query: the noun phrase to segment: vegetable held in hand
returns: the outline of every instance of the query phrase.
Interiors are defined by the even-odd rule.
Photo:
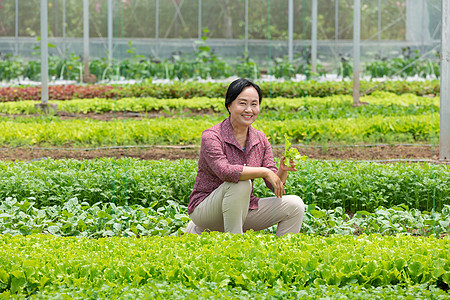
[[[285,133],[285,150],[283,154],[284,158],[285,156],[285,160],[284,162],[287,167],[291,167],[291,162],[295,164],[296,160],[301,160],[306,161],[307,157],[308,156],[301,155],[296,148],[291,147],[291,143],[288,137]]]

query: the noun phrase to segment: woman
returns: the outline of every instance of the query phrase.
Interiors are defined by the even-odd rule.
[[[296,171],[295,166],[288,168],[284,163],[284,157],[281,158],[280,169],[276,167],[271,147],[265,134],[255,129],[251,125],[256,119],[259,113],[262,96],[259,86],[243,78],[233,81],[229,86],[226,94],[225,105],[229,113],[229,117],[220,123],[203,132],[197,176],[195,184],[189,200],[188,211],[192,221],[187,226],[186,233],[201,234],[204,230],[237,233],[242,233],[251,229],[257,231],[265,229],[277,224],[277,235],[281,236],[287,233],[299,233],[304,214],[304,204],[300,197],[291,195],[284,195],[284,185],[286,181],[288,171]],[[253,193],[253,182],[254,178],[263,178],[267,187],[274,192],[275,197],[258,199]]]

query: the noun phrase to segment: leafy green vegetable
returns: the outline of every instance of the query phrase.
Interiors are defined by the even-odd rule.
[[[296,119],[323,119],[356,118],[363,116],[373,116],[377,115],[390,116],[422,115],[434,111],[438,111],[440,103],[439,96],[432,98],[427,98],[411,94],[397,95],[393,93],[376,91],[370,95],[361,97],[361,101],[370,103],[370,105],[358,108],[352,107],[353,101],[351,95],[336,95],[324,97],[310,97],[312,96],[294,98],[280,97],[264,99],[262,106],[263,113],[259,115],[258,120],[265,119],[277,120]],[[211,110],[217,113],[226,113],[222,98],[203,97],[162,99],[154,97],[126,97],[119,99],[97,98],[74,99],[68,102],[62,99],[49,101],[57,105],[58,112],[78,113],[83,114],[91,112],[98,114],[108,112],[121,112],[152,113],[157,112],[176,116],[180,118],[193,118],[185,112],[196,112],[203,111],[210,114]],[[27,100],[18,101],[0,102],[0,113],[9,114],[44,114],[41,110],[35,107],[35,101]]]
[[[61,205],[75,197],[81,202],[86,202],[93,206],[96,202],[106,203],[111,202],[121,206],[138,204],[147,207],[151,206],[156,209],[166,205],[168,199],[186,206],[195,180],[198,164],[197,160],[157,161],[148,161],[129,158],[118,159],[102,158],[95,160],[59,160],[47,159],[31,162],[10,162],[0,161],[0,202],[9,197],[15,198],[20,202],[33,196],[34,207],[38,208],[55,205]],[[389,208],[403,204],[421,211],[440,211],[450,203],[450,166],[443,164],[381,164],[368,162],[301,160],[297,166],[298,172],[292,172],[286,186],[286,193],[300,196],[323,209],[333,209],[340,207],[353,213],[360,211],[374,212],[380,206]],[[254,194],[259,197],[268,197],[272,195],[262,180],[254,180]]]
[[[110,236],[137,237],[158,235],[162,236],[182,234],[189,220],[187,213],[187,207],[167,199],[163,205],[156,210],[151,207],[144,207],[140,205],[124,206],[117,206],[113,203],[98,203],[91,205],[85,202],[80,203],[77,198],[72,198],[61,206],[56,205],[39,208],[34,207],[34,198],[18,201],[9,197],[0,201],[0,234],[25,235],[37,233],[51,234],[55,236],[73,236],[95,238]],[[392,207],[388,209],[381,207],[377,208],[374,213],[359,211],[351,217],[340,206],[333,209],[327,210],[311,205],[305,214],[301,232],[314,235],[322,235],[327,236],[332,234],[351,235],[357,235],[373,233],[388,235],[402,234],[419,236],[444,236],[450,233],[450,206],[445,204],[441,213],[434,212],[430,213],[420,211],[416,209],[408,209],[405,205]],[[0,271],[0,281],[2,275]]]
[[[86,202],[81,202],[76,198],[69,199],[63,206],[54,205],[39,209],[34,207],[33,197],[19,202],[15,199],[7,198],[0,202],[0,234],[16,234],[27,235],[35,233],[51,234],[55,236],[73,236],[95,238],[110,236],[121,236],[125,237],[134,236],[138,237],[152,235],[178,235],[182,233],[189,219],[186,207],[171,200],[166,200],[165,204],[157,209],[150,207],[144,207],[140,205],[124,206],[117,206],[113,203],[98,203],[91,205]]]
[[[170,84],[155,84],[145,81],[139,84],[112,85],[69,85],[63,86],[55,85],[49,86],[49,100],[56,100],[94,98],[112,98],[117,99],[125,97],[154,97],[162,99],[173,98],[211,97],[222,98],[228,84],[223,82],[217,83],[187,82],[175,81]],[[308,81],[259,82],[263,95],[271,95],[271,97],[284,97],[295,98],[308,96],[319,97],[324,97],[336,95],[352,95],[352,81],[334,81],[321,82],[306,80]],[[395,81],[386,81],[381,85],[375,81],[361,81],[361,90],[370,94],[374,91],[382,91],[394,93],[398,95],[410,93],[422,96],[431,94],[440,95],[440,80],[413,81],[397,80]],[[5,87],[0,89],[0,101],[40,100],[40,87]]]
[[[245,290],[240,287],[220,287],[214,282],[205,282],[195,286],[190,286],[177,282],[170,282],[154,279],[147,279],[145,285],[136,286],[132,283],[128,284],[109,286],[111,285],[74,287],[60,286],[50,286],[34,293],[30,299],[54,300],[67,299],[180,299],[196,299],[200,300],[219,299],[245,300],[252,299],[300,299],[305,300],[328,299],[361,299],[420,300],[434,299],[439,300],[448,300],[448,295],[445,291],[434,285],[424,284],[409,286],[392,285],[374,288],[352,284],[339,287],[335,285],[323,285],[288,288],[281,286],[269,287],[262,284],[256,285]],[[11,295],[5,292],[8,299],[23,299],[23,295]]]
[[[0,235],[0,297],[15,294],[23,297],[41,291],[71,287],[72,291],[89,288],[97,291],[103,287],[124,287],[131,284],[135,288],[143,287],[156,281],[182,285],[190,290],[212,285],[219,290],[234,290],[237,294],[261,291],[285,291],[324,286],[344,287],[357,286],[374,289],[392,286],[409,287],[420,284],[435,286],[437,282],[448,286],[450,262],[447,258],[450,245],[450,238],[398,236],[362,235],[357,237],[337,235],[326,237],[309,236],[304,234],[290,235],[280,238],[270,235],[249,232],[242,235],[212,233],[199,236],[190,234],[177,237],[107,238],[93,239],[69,237],[64,238],[41,234],[25,236]],[[96,298],[93,293],[90,298]],[[263,299],[274,298],[268,296]]]
[[[160,145],[164,144],[175,145],[200,144],[202,131],[216,124],[219,120],[223,120],[223,116],[209,117],[199,119],[171,118],[159,118],[125,121],[118,118],[105,122],[93,119],[61,119],[54,117],[34,117],[10,118],[0,117],[0,146],[79,146]],[[288,122],[279,120],[262,119],[255,122],[255,128],[265,133],[272,144],[284,144],[284,134],[288,134],[295,142],[351,144],[365,142],[371,143],[388,142],[411,142],[430,141],[433,136],[439,136],[439,112],[432,115],[419,115],[395,116],[387,117],[382,115],[362,117],[352,122],[345,118],[333,119],[293,119]]]
[[[297,163],[295,162],[299,160],[306,161],[308,156],[302,155],[298,152],[297,148],[291,147],[291,141],[290,143],[289,138],[286,133],[285,136],[285,152],[284,150],[283,155],[285,158],[285,165],[290,168],[293,165]]]

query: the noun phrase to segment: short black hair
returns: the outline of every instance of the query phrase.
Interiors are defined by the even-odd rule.
[[[251,87],[255,88],[258,94],[259,98],[259,104],[261,104],[262,99],[262,95],[260,87],[256,84],[247,79],[243,78],[240,78],[235,80],[229,85],[225,98],[225,106],[228,112],[230,112],[228,108],[231,104],[246,87]]]

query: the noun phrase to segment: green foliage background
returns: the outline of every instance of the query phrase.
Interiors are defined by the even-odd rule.
[[[156,0],[141,0],[139,1],[114,1],[114,25],[115,37],[128,38],[155,38],[155,16]],[[210,38],[244,38],[244,0],[209,0],[202,2],[202,26],[210,29]],[[268,39],[268,20],[270,15],[270,39],[287,40],[287,19],[288,1],[273,1],[261,0],[249,0],[249,39]],[[180,9],[182,17],[175,20],[175,8],[172,1],[159,1],[160,16],[159,14],[159,38],[198,38],[198,1],[185,1]],[[405,40],[405,0],[399,1],[382,1],[383,25],[391,24],[388,30],[383,31],[381,38],[391,40]],[[19,37],[35,37],[40,35],[39,0],[19,1]],[[335,3],[331,0],[323,0],[318,2],[318,36],[319,40],[335,39]],[[310,39],[311,27],[311,1],[294,0],[294,18],[296,22],[294,33],[294,39]],[[90,37],[107,37],[107,0],[90,1]],[[66,37],[82,37],[82,1],[67,1],[66,10]],[[378,1],[362,1],[362,39],[367,39],[377,33]],[[352,39],[352,0],[340,0],[339,5],[339,39]],[[0,12],[0,36],[14,36],[15,12],[15,1],[2,1]],[[48,0],[49,37],[62,37],[62,0]]]

